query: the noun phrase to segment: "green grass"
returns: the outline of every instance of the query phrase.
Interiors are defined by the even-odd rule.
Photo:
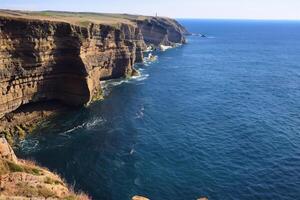
[[[63,200],[76,200],[78,198],[74,195],[70,195],[70,196],[64,198]]]
[[[44,183],[52,185],[63,185],[63,183],[61,181],[52,179],[53,178],[47,177],[46,177],[44,181]]]
[[[88,22],[108,24],[110,25],[114,24],[125,23],[135,23],[136,20],[143,20],[148,18],[150,17],[138,15],[122,14],[104,13],[82,12],[75,12],[53,11],[29,11],[1,10],[0,8],[0,15],[3,16],[15,16],[28,18],[30,19],[55,20],[73,23],[82,26],[86,27],[88,24]]]
[[[24,172],[24,168],[19,165],[12,162],[7,162],[9,169],[11,172]]]
[[[6,139],[7,141],[11,146],[14,142],[14,138],[12,134],[10,134],[12,133],[6,130],[3,131],[2,132],[1,130],[0,135],[3,135]]]
[[[43,174],[41,170],[37,168],[33,168],[24,166],[8,161],[6,161],[8,166],[9,171],[12,172],[23,172],[34,175],[38,176]]]
[[[22,127],[18,125],[16,127],[19,138],[24,139],[26,135],[26,132],[23,127]]]
[[[88,27],[91,22],[89,21],[79,21],[78,23],[79,25],[84,27]]]

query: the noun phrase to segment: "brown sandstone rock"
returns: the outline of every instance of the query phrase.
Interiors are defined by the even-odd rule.
[[[4,137],[1,137],[0,140],[0,159],[5,159],[10,161],[16,163],[18,162],[17,158],[14,152]]]
[[[23,135],[24,128],[20,124],[30,125],[39,117],[49,116],[50,111],[36,111],[30,110],[22,114],[16,113],[12,115],[8,114],[26,104],[41,102],[58,101],[67,105],[80,106],[87,104],[93,100],[101,98],[101,89],[100,80],[104,80],[138,75],[138,71],[134,70],[134,63],[143,61],[143,52],[149,44],[155,46],[162,45],[172,45],[185,42],[184,34],[188,32],[174,20],[167,18],[150,17],[129,15],[111,15],[107,16],[94,14],[92,18],[87,14],[77,13],[73,16],[70,12],[67,17],[60,13],[50,12],[46,15],[37,13],[0,10],[0,119],[0,132],[12,140],[11,132],[18,132],[19,135]],[[56,175],[47,170],[25,161],[18,161],[13,151],[5,139],[1,137],[0,144],[0,199],[90,199],[85,195],[77,195],[70,191],[65,183]],[[136,196],[132,200],[148,200],[146,197]]]
[[[143,61],[143,51],[147,48],[146,44],[156,46],[161,44],[168,45],[185,42],[184,34],[188,32],[174,20],[167,18],[121,15],[113,15],[107,22],[108,16],[103,19],[103,14],[92,16],[82,14],[81,18],[71,17],[66,18],[60,13],[53,12],[53,18],[35,13],[16,11],[0,11],[0,118],[10,112],[25,104],[43,101],[58,100],[68,105],[78,106],[90,103],[95,95],[98,97],[101,89],[100,80],[104,80],[129,76],[137,74],[134,68],[134,63]],[[87,21],[80,21],[82,19]]]
[[[132,199],[133,200],[151,200],[145,197],[136,195],[137,196],[133,196]]]

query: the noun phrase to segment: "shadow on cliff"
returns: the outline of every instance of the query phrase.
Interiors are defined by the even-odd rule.
[[[90,94],[86,78],[87,76],[87,70],[80,56],[81,41],[80,34],[85,34],[80,32],[82,30],[74,30],[71,24],[63,23],[58,23],[52,26],[56,26],[52,37],[53,47],[49,51],[51,52],[43,52],[49,54],[51,59],[42,66],[43,70],[43,80],[37,87],[37,91],[34,95],[33,102],[44,101],[58,100],[67,105],[74,106],[82,106],[90,100]],[[39,49],[32,48],[32,54],[36,56],[35,60],[42,60]],[[32,47],[37,44],[32,43]]]

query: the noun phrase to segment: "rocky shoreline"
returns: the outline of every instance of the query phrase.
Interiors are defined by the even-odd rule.
[[[77,195],[69,189],[62,179],[58,176],[30,162],[18,160],[10,147],[16,140],[24,138],[26,134],[32,131],[39,122],[54,115],[76,107],[85,106],[96,100],[103,99],[103,93],[100,81],[118,78],[127,78],[138,75],[138,71],[134,68],[135,64],[143,61],[145,50],[163,48],[185,43],[186,29],[175,20],[168,18],[131,15],[84,13],[58,12],[51,11],[43,12],[28,12],[22,11],[0,10],[0,128],[0,133],[2,137],[0,143],[1,163],[0,178],[1,184],[0,199],[43,199],[47,198],[58,199],[90,199],[85,195]],[[47,179],[56,180],[50,183]]]

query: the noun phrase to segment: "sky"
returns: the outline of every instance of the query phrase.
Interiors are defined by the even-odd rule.
[[[7,9],[30,10],[49,10],[72,11],[105,12],[103,13],[127,13],[132,14],[155,15],[156,13],[160,16],[166,16],[176,18],[198,18],[221,19],[279,19],[300,20],[300,0],[0,0],[0,9]]]

